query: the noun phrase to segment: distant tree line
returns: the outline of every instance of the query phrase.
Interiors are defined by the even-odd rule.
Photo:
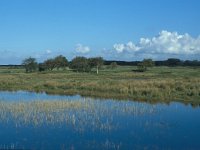
[[[170,58],[164,61],[155,61],[155,66],[200,66],[200,61],[196,60],[185,60],[185,61],[178,59],[174,58]]]
[[[151,59],[145,59],[142,61],[134,61],[130,62],[122,61],[106,61],[101,57],[85,58],[87,57],[76,57],[69,62],[65,56],[59,55],[54,58],[48,59],[41,63],[37,63],[35,58],[30,57],[23,60],[22,65],[25,68],[26,72],[43,71],[51,71],[57,69],[57,70],[62,69],[66,69],[66,67],[68,67],[73,70],[79,72],[91,72],[91,70],[96,70],[97,75],[99,72],[99,68],[100,70],[103,65],[108,65],[108,68],[113,69],[117,67],[118,65],[125,66],[137,66],[137,71],[142,71],[140,72],[146,71],[148,67],[149,68],[155,66],[171,66],[169,67],[178,66],[200,66],[200,61],[196,60],[191,61],[191,60],[182,61],[182,60],[174,58],[170,58],[166,60],[162,61],[154,61]]]
[[[14,65],[10,64],[8,65],[0,65],[0,67],[4,67],[12,69],[20,69],[24,66],[22,65]]]
[[[91,58],[81,57],[76,57],[70,62],[68,62],[67,58],[61,55],[58,56],[54,58],[48,59],[41,63],[37,63],[35,58],[30,57],[23,60],[22,64],[24,67],[27,73],[29,72],[40,71],[40,72],[45,71],[51,71],[55,69],[59,70],[60,69],[64,69],[67,67],[68,67],[78,72],[90,72],[94,67],[96,70],[97,75],[99,72],[99,71],[104,63],[104,61],[102,57],[95,57]]]
[[[154,66],[171,66],[169,67],[174,66],[200,66],[200,61],[196,60],[185,60],[185,61],[175,58],[169,58],[169,59],[161,61],[154,61],[152,62],[156,65]],[[110,65],[112,62],[116,62],[118,65],[123,66],[138,66],[138,64],[139,64],[143,61],[105,61],[104,64],[106,65]]]
[[[123,61],[109,60],[105,60],[104,63],[104,65],[112,65],[110,64],[114,62],[118,64],[116,65],[123,66],[137,66],[139,62],[140,63],[142,61]]]

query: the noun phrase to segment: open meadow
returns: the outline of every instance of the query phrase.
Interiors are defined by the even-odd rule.
[[[67,68],[64,70],[58,70],[39,72],[29,73],[25,73],[25,70],[21,68],[15,69],[17,68],[0,67],[0,90],[5,91],[15,91],[20,90],[40,92],[45,92],[50,94],[73,95],[77,94],[82,96],[102,98],[123,99],[151,102],[152,103],[157,102],[161,102],[168,103],[173,101],[177,101],[185,103],[190,103],[194,105],[200,105],[200,67],[154,67],[150,68],[145,72],[138,72],[137,67],[127,66],[118,66],[117,68],[111,69],[104,65],[97,76],[94,69],[94,71],[89,73],[81,73],[71,70]]]

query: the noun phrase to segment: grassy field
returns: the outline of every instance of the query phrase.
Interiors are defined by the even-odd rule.
[[[51,94],[67,94],[71,95],[75,94],[79,94],[83,96],[88,96],[102,98],[125,99],[129,99],[134,100],[152,102],[150,103],[163,102],[168,103],[172,101],[178,101],[186,103],[190,103],[194,105],[200,105],[200,68],[184,67],[156,67],[150,68],[145,72],[136,72],[137,67],[125,66],[120,66],[115,69],[107,69],[107,67],[103,68],[97,76],[95,72],[89,73],[78,73],[67,69],[63,71],[61,70],[55,70],[51,72],[45,72],[25,73],[25,69],[0,68],[0,90],[24,90],[40,92],[44,91]]]

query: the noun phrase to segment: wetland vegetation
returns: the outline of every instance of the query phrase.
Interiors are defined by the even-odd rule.
[[[74,95],[78,94],[84,96],[104,98],[127,99],[151,102],[151,103],[158,102],[163,102],[168,103],[172,101],[178,101],[186,103],[191,103],[195,105],[200,104],[200,67],[182,67],[180,66],[176,67],[158,66],[149,68],[146,72],[138,72],[136,66],[119,66],[115,67],[103,66],[97,76],[95,67],[91,72],[77,72],[72,70],[68,68],[64,69],[56,69],[49,71],[25,73],[24,69],[20,68],[19,69],[3,67],[0,68],[0,90],[7,90],[12,91],[23,90],[41,92],[46,92],[52,94]]]
[[[194,131],[198,130],[200,123],[198,118],[200,113],[198,108],[200,104],[200,68],[197,66],[154,66],[155,63],[150,59],[145,59],[136,66],[119,66],[116,62],[112,62],[108,65],[103,65],[103,61],[102,57],[92,58],[76,57],[69,63],[65,57],[61,56],[46,60],[42,63],[38,64],[34,58],[29,58],[23,61],[23,66],[16,67],[0,66],[0,149],[110,149],[116,150],[125,149],[196,149],[200,146],[197,141],[199,134],[194,134]],[[173,143],[177,139],[188,143],[183,147],[178,141]],[[187,122],[194,124],[191,129]],[[177,60],[172,60],[177,64]]]
[[[200,68],[197,66],[174,66],[170,64],[169,66],[154,66],[156,62],[154,62],[150,59],[145,59],[136,66],[117,65],[117,62],[110,62],[110,64],[106,64],[101,57],[93,58],[76,57],[73,61],[69,62],[62,56],[59,56],[54,59],[49,59],[42,63],[38,64],[34,58],[29,58],[23,62],[23,66],[6,66],[0,67],[0,149],[111,149],[115,150],[122,149],[199,149],[198,141],[199,133],[196,133],[200,125],[199,117],[200,113]],[[180,63],[180,62],[173,58],[173,63]],[[179,141],[186,143],[184,146]]]

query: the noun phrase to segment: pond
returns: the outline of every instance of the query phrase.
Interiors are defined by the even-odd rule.
[[[0,92],[0,149],[76,149],[141,149],[200,149],[200,144],[199,140],[200,134],[199,130],[200,124],[200,109],[179,103],[163,104],[151,104],[132,101],[103,100],[99,99],[85,98],[77,95],[75,96],[70,96],[48,95],[44,93],[37,93],[31,92],[20,91],[16,92]]]

